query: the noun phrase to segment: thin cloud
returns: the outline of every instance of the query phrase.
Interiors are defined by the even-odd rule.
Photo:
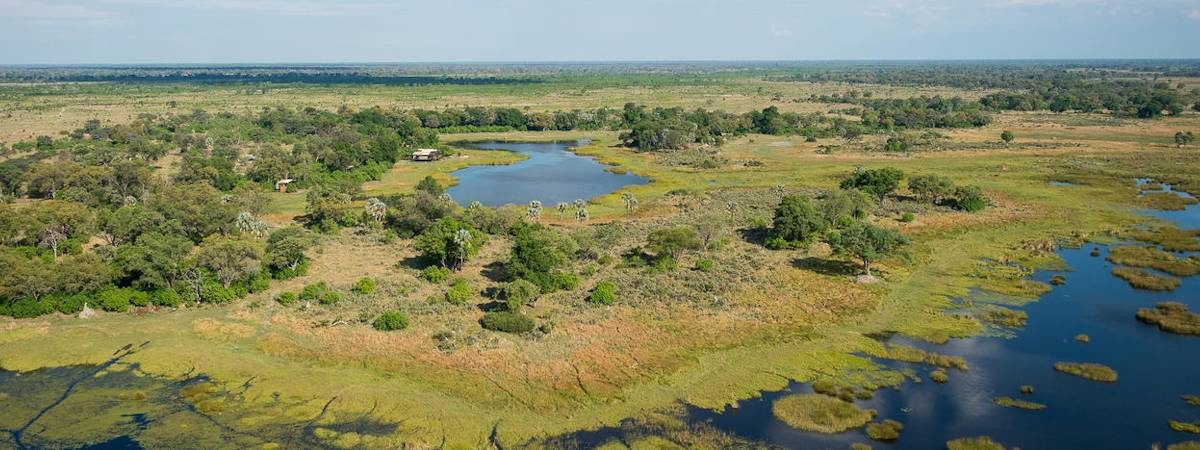
[[[40,22],[108,23],[118,20],[119,16],[111,12],[82,5],[64,2],[54,2],[31,0],[0,0],[0,10],[6,18]]]
[[[291,16],[327,17],[332,16],[355,16],[397,11],[394,5],[372,1],[342,2],[323,2],[304,0],[102,0],[106,3],[115,4],[126,4],[150,7],[202,10],[218,10],[254,12]]]

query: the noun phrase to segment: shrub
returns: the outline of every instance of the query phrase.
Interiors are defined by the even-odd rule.
[[[375,291],[377,284],[375,280],[369,277],[365,277],[358,280],[353,287],[352,291],[358,294],[363,295],[369,294]]]
[[[886,168],[864,170],[858,171],[843,181],[839,186],[843,189],[857,189],[872,195],[880,199],[896,190],[905,174],[900,170],[895,168],[885,167]]]
[[[275,301],[281,305],[287,306],[292,304],[297,301],[297,294],[290,292],[282,292],[275,297]]]
[[[393,331],[406,329],[409,325],[409,316],[403,312],[397,311],[390,311],[384,313],[375,320],[372,325],[376,330],[383,331]]]
[[[215,282],[207,282],[201,288],[201,301],[208,303],[212,303],[221,304],[230,302],[238,298],[237,292],[230,288],[226,288],[219,283]]]
[[[452,304],[459,305],[465,304],[473,297],[474,293],[472,288],[466,280],[458,279],[451,285],[450,289],[446,292],[445,297],[446,301]]]
[[[981,211],[989,205],[989,201],[983,194],[981,189],[976,186],[961,186],[955,190],[955,197],[954,206],[956,209],[968,212],[976,212]]]
[[[169,307],[178,307],[182,302],[182,296],[177,291],[170,289],[161,289],[153,293],[152,300],[153,303],[158,306]]]
[[[923,201],[933,203],[937,203],[942,199],[952,193],[954,189],[953,182],[942,176],[929,174],[931,175],[921,175],[912,177],[908,183],[909,190]]]
[[[131,290],[129,296],[129,301],[131,305],[141,307],[145,307],[151,305],[151,295],[145,291],[137,290]]]
[[[490,312],[486,314],[480,319],[480,323],[483,328],[494,331],[504,332],[518,334],[526,333],[533,330],[535,326],[534,321],[525,315],[518,313],[505,311],[499,312]]]
[[[420,277],[432,283],[440,283],[447,279],[451,274],[451,270],[447,268],[435,265],[427,267],[420,272]]]
[[[593,289],[591,294],[588,299],[591,302],[606,305],[610,305],[614,303],[616,299],[616,292],[617,286],[613,282],[605,280],[598,283]]]
[[[821,212],[806,197],[794,195],[787,195],[777,207],[774,213],[772,235],[785,241],[790,242],[810,243],[828,228],[827,220]]]
[[[318,302],[323,305],[329,305],[337,303],[341,301],[342,296],[337,292],[330,290],[322,293]]]
[[[2,307],[4,314],[16,318],[31,318],[40,316],[51,313],[55,311],[54,307],[44,299],[40,300],[26,299],[20,299],[9,304],[9,305]]]
[[[558,272],[553,274],[552,274],[550,278],[555,289],[559,290],[570,291],[576,289],[580,283],[580,278],[577,274],[568,272]]]
[[[900,222],[906,223],[910,223],[914,221],[915,219],[915,214],[911,212],[906,212],[904,213],[903,213],[900,219],[899,218]]]
[[[715,266],[715,264],[712,260],[708,259],[703,259],[696,262],[696,270],[704,272],[709,272],[713,270]]]
[[[502,289],[502,294],[510,311],[517,311],[523,306],[534,302],[541,293],[540,288],[527,280],[520,279],[507,283]]]
[[[83,305],[90,300],[86,294],[76,294],[74,295],[59,295],[47,299],[54,306],[55,310],[64,314],[76,314],[82,311]]]
[[[319,282],[304,286],[299,294],[298,299],[305,301],[318,301],[325,292],[329,290],[328,285],[324,282]]]
[[[264,272],[261,272],[253,278],[251,278],[247,285],[247,291],[250,293],[257,293],[269,289],[271,279],[270,275]]]

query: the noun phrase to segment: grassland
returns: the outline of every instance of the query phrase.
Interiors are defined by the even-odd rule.
[[[285,430],[299,430],[315,444],[342,447],[478,448],[498,444],[509,446],[645,417],[684,403],[714,410],[801,379],[875,380],[898,376],[861,355],[888,355],[944,367],[958,367],[957,360],[884,347],[868,336],[889,331],[932,342],[975,335],[985,328],[977,318],[946,312],[974,288],[1028,302],[1049,288],[1024,278],[1035,268],[1060,268],[1054,243],[1102,237],[1152,222],[1134,214],[1139,204],[1133,177],[1196,180],[1200,154],[1167,143],[1175,129],[1195,128],[1200,120],[1195,114],[1152,122],[1135,122],[1085,114],[1008,113],[986,128],[947,132],[955,150],[902,154],[876,152],[884,137],[876,135],[829,155],[821,149],[840,141],[754,135],[733,139],[719,150],[728,163],[714,170],[665,164],[662,157],[621,148],[613,132],[550,133],[516,132],[442,137],[443,141],[593,139],[577,151],[653,180],[624,190],[638,197],[641,207],[629,212],[616,193],[591,200],[592,221],[583,225],[549,215],[543,221],[575,233],[604,233],[605,255],[641,245],[648,231],[666,225],[720,222],[727,244],[719,250],[684,258],[679,267],[692,267],[699,256],[717,261],[714,273],[679,270],[668,274],[598,264],[584,287],[603,279],[616,280],[623,298],[610,308],[587,305],[583,288],[540,299],[528,314],[555,325],[552,333],[533,340],[479,330],[480,308],[427,302],[446,287],[421,281],[407,261],[417,256],[411,244],[373,231],[350,230],[325,239],[309,274],[234,305],[92,318],[0,319],[0,368],[19,371],[104,363],[128,343],[139,347],[114,366],[149,385],[89,392],[66,405],[97,412],[90,428],[57,427],[53,438],[64,443],[118,429],[136,391],[163,385],[162,408],[180,407],[166,398],[186,398],[185,410],[140,436],[150,444],[170,444],[185,430],[198,443],[215,443],[235,434],[240,445],[287,444]],[[657,87],[555,83],[528,86],[416,87],[271,87],[266,93],[221,86],[156,86],[117,89],[83,86],[4,88],[0,97],[0,141],[71,129],[91,117],[120,123],[139,112],[184,112],[194,108],[237,111],[275,105],[438,107],[449,105],[506,105],[545,110],[620,106],[625,102],[745,111],[775,104],[787,110],[810,111],[837,106],[794,100],[841,90],[844,86],[737,79],[685,81]],[[935,173],[982,187],[994,205],[977,215],[903,202],[884,203],[880,223],[899,228],[915,240],[907,256],[880,262],[881,284],[857,285],[850,269],[826,248],[773,252],[742,236],[767,218],[783,193],[828,190],[855,167],[897,167],[910,174]],[[469,150],[433,164],[400,163],[378,181],[363,186],[368,196],[405,192],[427,174],[453,184],[452,172],[467,165],[512,163],[520,155]],[[364,275],[381,280],[379,293],[352,297],[337,306],[284,307],[269,300],[277,293],[322,280],[342,290]],[[487,265],[505,259],[510,242],[494,239],[459,275],[481,289],[495,286]],[[281,225],[304,210],[304,193],[274,194],[269,222]],[[367,322],[383,310],[404,310],[414,321],[405,332],[379,333]],[[0,386],[22,408],[4,416],[3,430],[34,414],[44,398],[24,398]],[[1001,130],[1012,130],[1029,147],[995,148]],[[206,387],[182,394],[183,382],[204,373]],[[868,87],[881,95],[912,96],[912,88]],[[62,413],[42,419],[65,425],[73,419]],[[912,222],[899,221],[905,211],[916,214]],[[974,97],[978,92],[942,92]]]

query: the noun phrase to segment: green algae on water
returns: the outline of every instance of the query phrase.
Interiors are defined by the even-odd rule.
[[[875,415],[875,410],[864,410],[850,403],[823,395],[815,394],[788,395],[775,401],[771,408],[775,417],[789,426],[805,431],[833,434],[860,427],[870,421]]]
[[[1094,363],[1064,362],[1055,362],[1054,367],[1057,371],[1083,378],[1094,381],[1110,383],[1118,381],[1118,373],[1113,369],[1105,365]]]

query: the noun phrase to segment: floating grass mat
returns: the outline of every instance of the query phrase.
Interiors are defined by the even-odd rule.
[[[874,356],[884,359],[914,363],[921,363],[943,368],[954,368],[964,372],[969,368],[966,360],[962,357],[929,352],[914,347],[903,345],[893,345],[885,347],[883,352]]]
[[[856,399],[867,400],[874,397],[874,390],[859,386],[849,386],[841,385],[829,380],[819,380],[812,383],[813,390],[820,394],[835,397],[846,402],[850,402]]]
[[[949,381],[949,377],[946,371],[941,369],[937,369],[930,373],[930,379],[936,383],[940,384],[944,384]]]
[[[1022,385],[1019,389],[1022,394],[1029,395],[1033,394],[1035,391],[1034,387],[1030,385]]]
[[[1181,196],[1173,192],[1147,192],[1140,197],[1139,203],[1144,207],[1158,210],[1175,211],[1185,210],[1188,205],[1197,204],[1200,200],[1194,198]]]
[[[963,438],[947,441],[946,446],[947,450],[1005,450],[1004,446],[994,441],[990,437],[984,436],[983,437]]]
[[[1152,247],[1130,246],[1120,246],[1111,249],[1107,259],[1116,264],[1127,266],[1143,268],[1151,268],[1177,276],[1191,276],[1200,274],[1200,257],[1193,256],[1186,258],[1179,258],[1175,254]]]
[[[985,322],[1001,326],[1016,328],[1021,328],[1027,326],[1028,314],[1024,311],[998,307],[994,307],[981,312],[978,316],[979,319]]]
[[[1190,405],[1200,407],[1200,395],[1183,395],[1181,398]]]
[[[1066,284],[1067,280],[1064,275],[1053,275],[1049,281],[1051,285],[1060,286]]]
[[[1200,422],[1196,423],[1192,423],[1173,420],[1169,420],[1168,422],[1171,429],[1175,431],[1180,432],[1195,434],[1200,434]]]
[[[875,410],[864,410],[850,403],[823,395],[815,394],[803,394],[784,397],[774,402],[772,410],[776,418],[794,428],[806,431],[832,434],[863,426],[875,416]]]
[[[1175,302],[1161,302],[1154,308],[1141,308],[1136,314],[1137,319],[1142,322],[1158,326],[1160,330],[1170,333],[1186,335],[1195,335],[1200,336],[1200,314],[1190,312],[1185,304]]]
[[[1200,251],[1200,242],[1197,238],[1200,234],[1200,230],[1183,230],[1171,227],[1165,227],[1151,230],[1135,230],[1127,233],[1127,237],[1143,242],[1162,246],[1165,251]]]
[[[1188,441],[1169,445],[1167,446],[1167,450],[1200,450],[1200,441]]]
[[[1074,337],[1077,342],[1087,344],[1085,343],[1090,343],[1091,340],[1089,335],[1087,334],[1079,334]]]
[[[849,446],[850,450],[872,450],[872,447],[869,445],[861,443],[853,443]]]
[[[1043,404],[1024,400],[1016,399],[1006,396],[993,398],[993,403],[999,406],[1011,408],[1021,409],[1035,411],[1045,410],[1047,406]]]
[[[1113,369],[1105,365],[1094,363],[1064,362],[1055,362],[1054,367],[1057,371],[1094,381],[1111,383],[1118,381],[1118,373]]]
[[[1118,267],[1113,269],[1112,274],[1126,281],[1133,287],[1139,289],[1155,291],[1171,291],[1176,289],[1182,284],[1179,279],[1157,275],[1146,270],[1126,267]]]
[[[866,428],[866,432],[869,438],[873,440],[888,442],[898,440],[903,427],[903,423],[889,419],[882,422],[868,424]]]

